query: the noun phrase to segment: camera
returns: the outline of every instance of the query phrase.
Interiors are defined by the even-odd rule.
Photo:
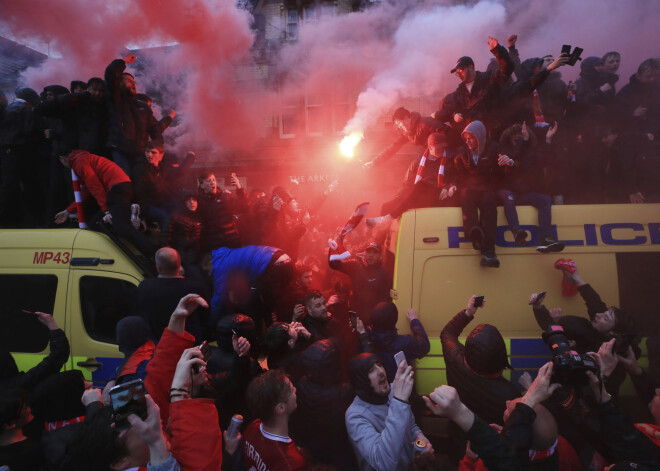
[[[567,54],[570,56],[567,65],[574,66],[578,60],[583,60],[580,56],[583,51],[583,49],[579,47],[575,47],[571,54],[571,45],[563,45],[561,50],[561,54]]]
[[[569,343],[569,339],[560,325],[550,325],[548,331],[543,333],[542,338],[552,352],[553,370],[552,382],[557,382],[565,386],[573,386],[577,389],[588,384],[587,371],[591,371],[598,376],[600,372],[598,365],[594,359],[587,355],[578,353]]]

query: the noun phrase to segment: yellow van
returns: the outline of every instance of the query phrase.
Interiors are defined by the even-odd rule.
[[[115,340],[115,328],[118,321],[125,316],[138,314],[134,302],[137,285],[147,276],[151,276],[149,267],[142,265],[131,248],[110,234],[80,229],[18,229],[0,231],[0,340],[12,353],[20,370],[25,371],[38,363],[48,352],[48,334],[30,314],[25,314],[22,310],[52,313],[56,321],[66,334],[71,346],[71,355],[64,369],[81,369],[87,379],[100,386],[113,377],[122,357]]]
[[[420,394],[426,394],[439,384],[446,384],[445,368],[439,334],[448,321],[464,307],[472,294],[485,295],[485,307],[477,312],[473,325],[466,328],[464,337],[479,323],[489,323],[498,327],[506,341],[513,372],[506,372],[514,382],[523,372],[537,369],[550,358],[548,349],[540,338],[541,333],[528,302],[531,293],[547,290],[546,307],[562,307],[564,314],[586,315],[586,308],[580,296],[567,298],[561,295],[562,274],[553,266],[556,259],[565,258],[574,260],[583,279],[594,287],[606,304],[619,306],[634,317],[644,335],[660,330],[657,296],[660,291],[660,204],[639,205],[596,205],[554,206],[552,215],[558,238],[566,243],[565,251],[553,254],[540,254],[535,249],[538,238],[537,210],[527,206],[518,208],[521,225],[533,235],[525,247],[516,246],[501,209],[498,214],[497,255],[501,262],[501,268],[484,268],[479,266],[480,258],[463,233],[461,208],[428,208],[409,211],[403,214],[398,225],[392,228],[390,249],[395,255],[395,269],[392,295],[401,314],[411,308],[417,311],[431,341],[431,354],[417,363],[417,389]],[[410,331],[404,316],[400,316],[398,328],[403,334]],[[645,342],[641,342],[644,356],[639,364],[647,365]]]

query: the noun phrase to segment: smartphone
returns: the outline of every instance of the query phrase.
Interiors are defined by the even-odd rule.
[[[474,307],[477,308],[481,307],[483,304],[484,299],[484,295],[478,295],[480,296],[476,296],[474,302]]]
[[[210,347],[207,342],[208,341],[205,341],[197,347],[201,352],[203,357],[201,358],[206,362],[209,360],[211,353]],[[199,373],[200,365],[193,365],[192,368],[194,373],[197,374]]]
[[[394,355],[395,365],[396,363],[397,369],[402,360],[404,363],[404,368],[408,367],[407,361],[405,355],[403,351],[400,351]]]
[[[614,349],[615,353],[621,355],[626,355],[629,347],[632,343],[636,336],[636,334],[632,333],[625,334],[617,334],[615,342]]]
[[[109,392],[113,410],[113,418],[116,430],[121,430],[129,428],[130,424],[126,418],[131,414],[135,414],[143,420],[147,418],[147,405],[145,397],[145,389],[142,380],[138,379],[127,383],[113,387]]]
[[[561,51],[562,54],[568,54],[570,55],[571,46],[569,45],[563,45]]]
[[[357,313],[354,311],[348,311],[349,320],[352,327],[357,327]]]
[[[539,292],[534,302],[529,302],[529,306],[530,305],[537,303],[542,303],[545,298],[547,293],[546,291]]]

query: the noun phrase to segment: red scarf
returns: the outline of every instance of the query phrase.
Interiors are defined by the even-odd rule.
[[[545,120],[542,109],[539,94],[535,88],[533,91],[533,110],[535,118],[535,127],[545,127],[549,125]]]
[[[63,428],[70,425],[77,423],[83,422],[86,416],[80,416],[78,417],[66,420],[61,420],[50,422],[45,422],[44,425],[46,431],[52,431]]]
[[[438,171],[437,184],[440,189],[444,186],[444,176],[446,160],[446,151],[444,151],[440,159],[440,163]],[[429,151],[429,149],[427,149],[422,156],[417,171],[414,183],[415,184],[422,180],[424,169]]]
[[[660,446],[660,425],[638,423],[640,424],[635,424],[635,427],[638,429],[657,446]]]

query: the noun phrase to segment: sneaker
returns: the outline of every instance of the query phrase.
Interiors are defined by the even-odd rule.
[[[498,268],[500,267],[500,263],[498,258],[497,258],[495,254],[482,254],[480,265],[483,267],[489,267]]]
[[[483,246],[485,240],[483,230],[478,226],[473,226],[469,232],[469,238],[471,241],[474,249],[480,251]]]
[[[549,253],[560,252],[564,250],[565,244],[550,237],[546,237],[542,239],[542,240],[539,246],[537,247],[537,251],[544,253]]]
[[[519,230],[515,232],[514,231],[514,236],[515,242],[517,246],[524,246],[526,243],[528,235],[527,231],[523,230]]]

